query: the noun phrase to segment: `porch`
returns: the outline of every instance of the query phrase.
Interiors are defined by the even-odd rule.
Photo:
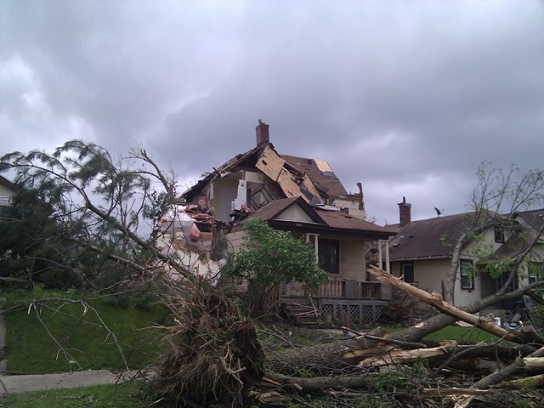
[[[388,301],[382,300],[382,284],[378,282],[361,281],[341,279],[334,279],[320,286],[318,298],[318,309],[320,314],[325,318],[329,317],[335,320],[341,321],[350,320],[348,321],[358,320],[362,322],[374,321],[378,320],[387,305]]]
[[[344,279],[333,279],[326,283],[321,285],[317,294],[311,296],[311,306],[303,296],[297,296],[289,290],[283,292],[280,302],[289,309],[296,309],[296,305],[300,306],[305,305],[314,309],[314,313],[307,312],[303,314],[308,315],[315,315],[321,317],[322,320],[336,320],[341,322],[357,320],[361,322],[373,322],[379,319],[388,303],[382,296],[382,284],[378,282],[359,281]]]

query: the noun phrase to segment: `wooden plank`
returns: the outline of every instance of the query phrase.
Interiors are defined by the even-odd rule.
[[[278,181],[279,176],[283,169],[285,162],[270,146],[266,146],[263,151],[259,159],[256,164],[256,167],[273,180]]]
[[[307,203],[308,200],[302,193],[299,186],[295,181],[291,173],[284,169],[283,168],[277,180],[277,181],[287,198],[298,197],[302,197]]]

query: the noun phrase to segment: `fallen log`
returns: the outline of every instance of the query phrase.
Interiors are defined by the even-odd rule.
[[[387,365],[404,364],[421,359],[428,359],[434,357],[443,357],[449,354],[445,347],[437,347],[435,348],[409,350],[397,350],[381,355],[368,358],[363,360],[356,365],[359,367],[377,367]]]
[[[369,387],[372,383],[372,377],[366,373],[357,375],[345,376],[325,376],[308,378],[304,377],[298,377],[288,376],[273,372],[266,372],[262,380],[266,384],[270,384],[283,387],[291,387],[300,392],[322,392],[328,389],[333,389],[342,390],[348,388],[354,388]]]
[[[536,387],[540,387],[544,386],[544,374],[539,374],[539,375],[528,377],[521,378],[519,379],[506,382],[505,385],[511,387],[521,389],[519,388]]]
[[[544,357],[528,357],[523,359],[524,367],[527,369],[540,369],[544,368]]]
[[[435,293],[430,293],[416,287],[396,277],[377,267],[370,265],[368,268],[369,272],[382,282],[386,282],[405,292],[434,307],[441,312],[468,323],[497,336],[498,337],[513,341],[517,341],[517,336],[513,333],[495,324],[491,321],[483,319],[447,303],[443,301],[442,297]]]
[[[472,395],[470,396],[486,395],[490,393],[490,390],[479,390],[468,388],[461,388],[453,387],[451,388],[425,388],[421,390],[421,394],[427,397],[441,397],[461,395]]]

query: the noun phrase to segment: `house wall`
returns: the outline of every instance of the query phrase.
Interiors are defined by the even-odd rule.
[[[239,184],[240,180],[246,180],[246,195],[250,190],[255,192],[263,183],[269,194],[275,199],[281,198],[281,192],[275,184],[265,175],[257,172],[245,171],[239,171],[230,173],[216,180],[212,185],[208,194],[209,205],[213,212],[216,218],[224,222],[229,222],[233,203],[237,199],[250,207],[247,201],[248,196],[238,197]],[[267,203],[267,197],[262,196],[258,200],[262,205]]]
[[[365,213],[363,205],[360,198],[358,199],[340,198],[336,198],[334,202],[335,206],[339,208],[348,208],[348,213],[354,217],[365,220]]]
[[[430,293],[433,291],[443,296],[443,285],[446,279],[451,263],[451,258],[444,258],[442,259],[435,259],[417,260],[413,261],[414,269],[414,280],[418,287]],[[455,306],[464,306],[481,299],[483,293],[488,287],[490,283],[485,278],[478,276],[474,277],[474,290],[461,289],[460,274],[458,269],[454,292]],[[395,276],[400,277],[400,268],[401,262],[396,261],[391,263],[391,273]],[[467,256],[461,258],[467,260]]]
[[[459,307],[467,306],[471,303],[482,299],[482,292],[486,290],[489,283],[488,280],[481,276],[477,276],[473,277],[474,281],[474,290],[461,289],[460,277],[459,273],[458,273],[455,285],[454,295],[455,305]],[[492,284],[496,284],[492,279]]]
[[[213,212],[216,218],[224,222],[228,222],[230,219],[230,214],[232,210],[232,202],[237,198],[238,182],[242,177],[242,173],[230,173],[227,175],[219,179],[214,182],[209,193],[209,205]]]
[[[338,277],[344,279],[349,279],[362,281],[366,281],[366,262],[364,254],[365,245],[363,241],[355,239],[349,239],[345,238],[340,240],[340,273]],[[327,238],[324,235],[323,238]]]
[[[227,240],[228,244],[228,252],[233,251],[231,252],[236,253],[239,251],[242,244],[242,240],[244,232],[242,231],[236,231],[225,235],[225,239]]]
[[[11,200],[11,197],[15,196],[15,192],[9,188],[1,184],[0,185],[0,205],[6,205],[10,204]]]

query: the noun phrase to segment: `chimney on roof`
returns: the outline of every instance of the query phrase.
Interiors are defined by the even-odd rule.
[[[269,125],[265,123],[260,119],[257,121],[259,122],[256,128],[256,140],[257,146],[264,143],[269,143]]]
[[[404,196],[402,203],[398,203],[399,209],[399,216],[400,220],[399,224],[401,227],[411,222],[411,204],[406,202],[406,198]]]

